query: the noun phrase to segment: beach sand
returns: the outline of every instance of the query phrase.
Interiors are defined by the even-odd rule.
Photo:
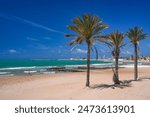
[[[135,99],[142,100],[146,100],[150,99],[150,67],[146,67],[144,68],[139,68],[139,74],[140,80],[136,81],[133,81],[124,85],[118,86],[114,86],[112,80],[112,74],[113,74],[111,69],[91,70],[91,79],[90,77],[91,87],[89,88],[85,87],[86,73],[87,72],[65,73],[41,75],[32,75],[20,76],[0,77],[0,99],[49,99],[47,100],[67,99],[71,100],[72,99],[94,99],[98,100],[105,99],[110,99],[115,100],[117,99],[122,100]],[[133,68],[120,68],[119,70],[120,76],[120,80],[133,80],[134,76],[133,72]]]

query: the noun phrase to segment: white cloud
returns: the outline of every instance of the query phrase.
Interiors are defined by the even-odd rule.
[[[27,40],[36,41],[40,41],[38,39],[31,37],[27,37]]]
[[[27,37],[27,40],[33,41],[37,41],[48,40],[48,41],[52,39],[53,38],[47,37],[43,37],[41,40],[33,37]]]
[[[132,52],[128,51],[125,52],[128,54],[132,54]]]
[[[44,50],[46,50],[51,49],[49,47],[43,44],[41,44],[37,43],[37,45],[36,43],[34,47],[37,49]]]
[[[17,51],[15,49],[11,49],[7,51],[10,53],[17,53]]]
[[[120,53],[127,55],[132,55],[132,52],[127,50],[126,51],[124,50]]]
[[[29,24],[35,27],[43,29],[48,31],[57,33],[64,34],[63,32],[56,30],[53,29],[43,25],[30,21],[16,16],[13,16],[20,21],[25,23],[28,24]]]
[[[77,49],[76,48],[76,52],[81,53],[87,53],[87,50]]]
[[[27,20],[23,18],[17,16],[6,14],[0,14],[0,17],[10,20],[16,20],[26,24],[28,24],[34,27],[43,29],[48,31],[57,33],[64,34],[64,32],[59,31],[48,27],[34,22],[29,20]]]

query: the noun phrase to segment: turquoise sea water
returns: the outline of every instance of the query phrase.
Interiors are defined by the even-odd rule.
[[[3,76],[12,75],[21,74],[25,74],[30,72],[31,73],[49,73],[51,72],[47,71],[47,68],[56,67],[61,67],[59,66],[68,67],[72,67],[86,65],[86,60],[0,60],[0,75]],[[91,60],[91,64],[101,65],[105,65],[110,64],[110,62],[106,62],[102,61]]]

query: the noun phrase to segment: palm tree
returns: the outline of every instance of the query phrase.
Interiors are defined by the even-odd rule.
[[[83,14],[82,17],[79,17],[79,16],[73,19],[73,25],[68,26],[68,29],[74,32],[75,32],[75,33],[71,35],[70,34],[64,35],[67,37],[72,37],[75,39],[70,42],[70,45],[77,44],[82,44],[82,42],[86,42],[87,46],[87,71],[86,86],[89,87],[90,85],[90,52],[91,48],[94,43],[95,39],[95,37],[102,33],[101,31],[106,28],[107,28],[107,25],[102,23],[102,20],[96,15],[91,16],[90,14]]]
[[[126,34],[131,41],[131,42],[134,46],[134,55],[135,53],[134,62],[134,80],[137,80],[138,76],[138,45],[139,41],[140,41],[147,38],[148,35],[143,33],[143,29],[142,28],[140,29],[139,30],[137,26],[135,26],[135,27],[128,30],[130,31],[126,33]]]
[[[115,59],[115,70],[113,70],[114,74],[113,76],[113,80],[114,84],[120,84],[118,70],[118,61],[120,54],[120,48],[126,45],[127,44],[123,43],[123,41],[124,37],[125,37],[123,33],[119,33],[117,30],[116,32],[114,32],[108,35],[104,36],[103,35],[99,41],[108,45],[108,46],[111,50],[112,51],[112,55]]]

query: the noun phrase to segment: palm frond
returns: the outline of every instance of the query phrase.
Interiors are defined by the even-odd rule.
[[[70,46],[74,44],[76,44],[78,43],[74,40],[72,40],[69,44]]]
[[[106,24],[102,23],[102,21],[97,15],[93,15],[93,16],[89,14],[85,14],[85,13],[81,16],[83,17],[77,17],[73,19],[73,25],[69,25],[68,28],[70,30],[76,33],[71,35],[70,34],[64,35],[67,37],[73,37],[74,39],[74,41],[69,42],[71,43],[70,45],[74,44],[75,43],[81,44],[84,40],[86,43],[90,43],[91,47],[93,45],[96,38],[95,37],[95,36],[99,36],[102,32],[102,30],[108,27]]]
[[[105,36],[101,36],[101,39],[100,37],[99,42],[106,44],[111,50],[112,51],[112,55],[115,56],[119,55],[120,51],[120,48],[126,45],[124,42],[123,44],[123,42],[125,35],[123,33],[119,33],[118,31],[111,33]],[[115,53],[116,52],[118,53]]]
[[[133,44],[137,44],[138,42],[139,41],[140,41],[147,38],[149,36],[145,33],[143,33],[143,29],[141,28],[139,29],[136,25],[134,28],[130,28],[128,32],[126,34]]]
[[[79,35],[71,34],[65,34],[65,37],[69,37],[67,38],[73,37],[77,37]]]

